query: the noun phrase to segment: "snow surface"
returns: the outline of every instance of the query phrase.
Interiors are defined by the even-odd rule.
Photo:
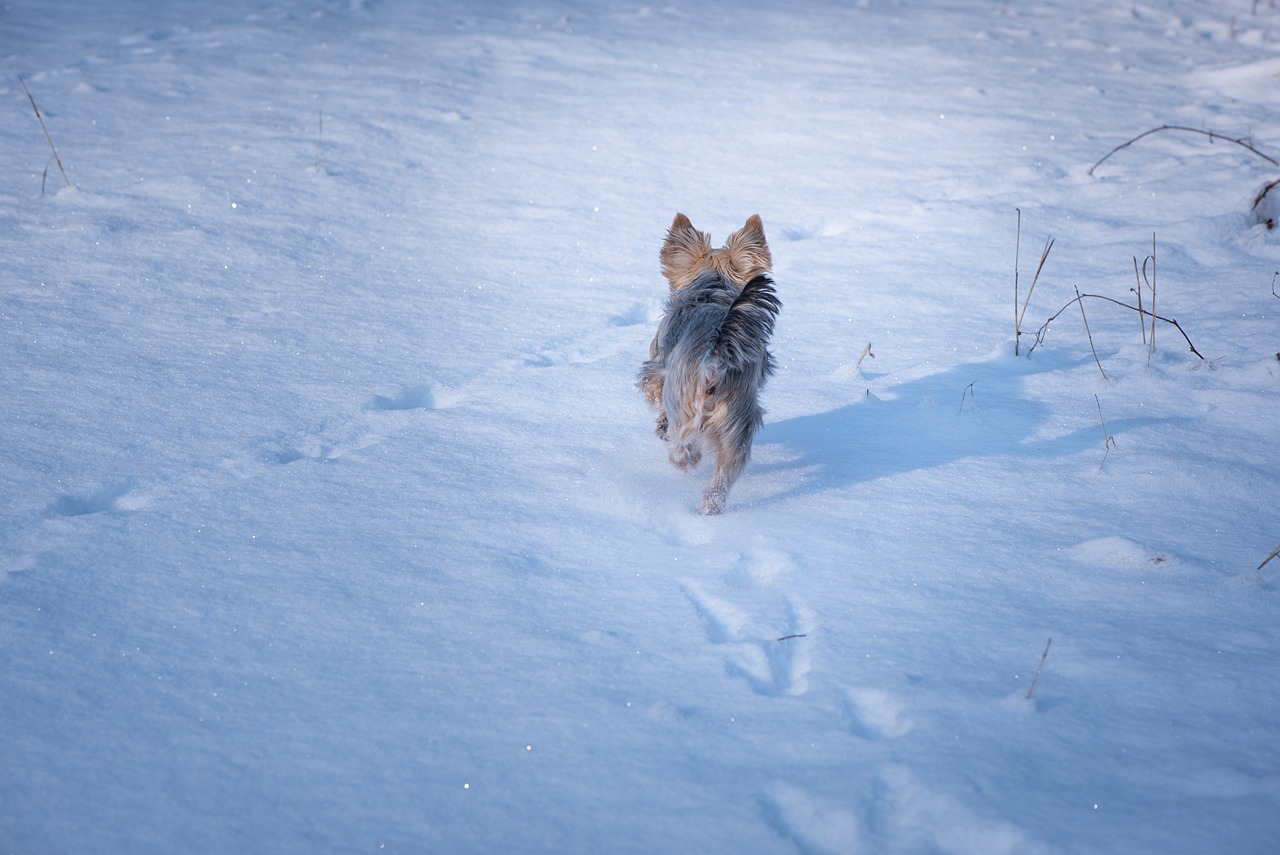
[[[1164,123],[1215,131],[1280,157],[1280,11],[1269,0],[866,0],[848,3],[321,0],[9,0],[0,9],[0,372],[0,852],[1265,853],[1280,835],[1280,559],[1256,570],[1279,541],[1280,247],[1251,206],[1280,168],[1240,145],[1187,131],[1156,132],[1088,170],[1114,146]],[[767,225],[782,302],[766,428],[722,518],[695,514],[702,481],[671,469],[633,382],[665,299],[656,251],[677,209],[719,240],[757,211]],[[1150,358],[1136,313],[1093,298],[1062,313],[1037,345],[1035,331],[1080,290],[1128,301],[1155,238],[1158,313],[1178,320],[1204,360],[1162,322]],[[1014,356],[1014,245],[1023,300],[1048,237],[1056,239],[1030,300]],[[30,87],[75,189],[66,188],[18,76]]]

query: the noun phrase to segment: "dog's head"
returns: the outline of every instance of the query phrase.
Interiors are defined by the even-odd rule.
[[[741,286],[757,276],[771,271],[771,257],[759,215],[752,215],[741,229],[731,235],[721,249],[712,249],[709,235],[696,229],[685,215],[677,213],[668,233],[660,254],[663,274],[674,289],[679,290],[687,286],[700,274],[710,269],[718,272]]]

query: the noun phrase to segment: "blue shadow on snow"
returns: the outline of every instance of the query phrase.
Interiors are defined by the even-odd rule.
[[[891,397],[871,396],[833,410],[767,423],[757,438],[758,447],[780,447],[786,460],[753,465],[757,472],[768,473],[798,468],[812,470],[802,483],[764,501],[850,486],[908,472],[935,468],[968,458],[1000,457],[1033,460],[1054,460],[1095,448],[1100,462],[1105,452],[1105,436],[1094,412],[1092,393],[1083,391],[1080,424],[1047,430],[1048,407],[1022,393],[1022,381],[1029,373],[1063,368],[1010,359],[960,366],[891,388]],[[1108,419],[1107,434],[1118,437],[1126,431],[1177,419]]]

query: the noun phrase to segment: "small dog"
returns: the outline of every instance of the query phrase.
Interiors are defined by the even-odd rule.
[[[663,274],[671,285],[666,307],[637,384],[650,404],[660,409],[655,434],[671,444],[669,459],[684,472],[698,465],[705,447],[715,453],[715,468],[699,504],[702,514],[719,514],[724,510],[728,492],[749,459],[754,433],[762,425],[764,413],[757,396],[775,366],[767,347],[780,306],[769,274],[772,264],[760,216],[754,215],[718,249],[712,249],[708,234],[698,231],[684,214],[676,214],[660,254]]]

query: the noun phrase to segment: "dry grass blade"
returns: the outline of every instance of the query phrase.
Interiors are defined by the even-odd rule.
[[[1260,570],[1269,562],[1280,555],[1280,546],[1277,546],[1267,557],[1264,561],[1259,564],[1256,570]]]
[[[53,159],[56,163],[68,187],[74,186],[68,177],[46,125],[34,98],[22,76],[18,75],[19,80],[26,93],[40,125],[53,154]],[[44,183],[42,179],[42,195],[44,188]]]
[[[1114,437],[1107,432],[1100,405],[1100,401],[1095,393],[1095,403],[1097,407],[1099,415],[1100,423],[1104,437],[1104,456],[1099,468],[1102,469],[1109,454],[1110,449],[1116,446],[1116,441]]]
[[[1148,345],[1148,365],[1150,365],[1151,358],[1154,354],[1156,344],[1155,340],[1156,300],[1156,237],[1153,231],[1152,244],[1152,253],[1144,262],[1142,270],[1144,279],[1147,278],[1146,269],[1146,261],[1150,262],[1150,271],[1149,285],[1151,293],[1151,320],[1150,335]]]
[[[1086,316],[1082,298],[1078,288],[1074,288],[1077,296],[1076,301],[1080,308],[1084,325],[1094,359],[1104,380],[1108,379],[1098,357]]]
[[[1021,318],[1019,312],[1019,272],[1020,250],[1020,235],[1021,213],[1020,208],[1015,208],[1017,216],[1016,222],[1014,279],[1015,289],[1014,309],[1015,323],[1015,356],[1019,355],[1020,333]]]
[[[1025,699],[1029,700],[1041,673],[1053,639],[1049,638],[1047,642],[1039,664],[1037,668],[1031,684],[1026,692]]]
[[[1023,319],[1033,293],[1048,256],[1056,240],[1051,237],[1047,239],[1029,289],[1020,311],[1016,317],[1015,328],[1015,355],[1018,355],[1018,340]],[[1015,267],[1015,281],[1017,279]]]
[[[1147,344],[1145,317],[1142,306],[1142,285],[1136,256],[1134,256],[1133,261],[1136,285],[1134,292],[1137,296],[1141,336],[1144,346]]]

